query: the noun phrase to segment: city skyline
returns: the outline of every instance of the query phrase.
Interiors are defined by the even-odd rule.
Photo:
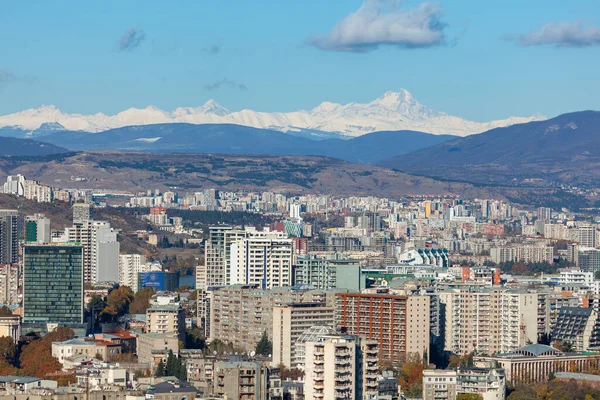
[[[432,108],[477,121],[541,114],[551,116],[570,111],[599,108],[593,94],[598,90],[594,69],[599,57],[593,47],[600,44],[599,22],[587,16],[597,14],[598,4],[583,2],[567,6],[558,2],[544,3],[544,7],[514,2],[497,5],[470,1],[462,3],[382,2],[372,0],[345,2],[310,2],[280,4],[266,1],[249,4],[238,2],[227,8],[218,3],[177,3],[166,8],[162,2],[126,3],[107,2],[93,6],[70,3],[25,5],[8,1],[0,5],[0,36],[12,38],[0,45],[4,56],[0,68],[0,115],[51,104],[69,113],[115,113],[132,107],[143,108],[151,105],[168,110],[189,106],[199,106],[211,98],[233,110],[248,108],[268,112],[313,108],[324,100],[338,103],[367,102],[385,92],[406,88]],[[22,19],[28,18],[27,29],[23,29]]]

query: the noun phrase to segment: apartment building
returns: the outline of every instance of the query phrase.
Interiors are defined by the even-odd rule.
[[[496,263],[511,262],[519,262],[534,263],[545,262],[552,263],[554,258],[553,247],[547,246],[519,246],[515,247],[496,247],[490,249],[490,254],[492,261]]]
[[[583,271],[595,273],[600,270],[600,249],[591,248],[587,247],[579,247],[577,250],[577,264],[581,269]]]
[[[156,333],[175,336],[181,340],[185,340],[185,312],[178,302],[173,304],[154,304],[149,307],[146,312],[146,332],[151,333]]]
[[[273,365],[283,364],[291,368],[298,368],[304,365],[304,349],[298,349],[305,344],[297,342],[302,334],[314,326],[326,326],[332,328],[335,326],[335,307],[329,307],[325,306],[321,303],[295,303],[284,306],[279,306],[273,307],[273,334],[272,338],[273,348]]]
[[[315,340],[306,343],[304,398],[308,400],[340,400],[344,399],[357,400],[367,400],[376,399],[378,392],[377,372],[378,368],[378,342],[355,336],[330,335],[321,337]]]
[[[457,373],[453,370],[423,370],[423,393],[422,398],[425,400],[452,400],[456,399],[456,381]]]
[[[4,265],[0,265],[0,304],[11,305],[20,305],[19,292],[18,294],[19,282],[19,264],[6,264]]]
[[[267,329],[268,338],[273,339],[273,308],[295,303],[317,303],[327,307],[335,307],[335,292],[291,287],[281,288],[274,288],[270,290],[259,289],[256,285],[232,285],[209,291],[209,314],[210,320],[208,324],[210,331],[207,340],[219,339],[231,343],[237,348],[244,351],[251,351],[255,349],[256,344]]]
[[[148,263],[147,264],[145,255],[137,254],[120,254],[118,261],[118,281],[120,286],[127,286],[131,288],[134,293],[141,289],[138,286],[139,272],[158,272],[162,270],[160,264]]]
[[[415,354],[421,357],[427,357],[430,353],[430,296],[402,296],[390,294],[368,293],[338,293],[336,297],[336,328],[342,332],[354,335],[363,335],[369,339],[377,341],[379,345],[379,358],[389,360],[404,360],[407,355]]]
[[[65,229],[65,237],[68,242],[72,242],[80,244],[83,248],[84,281],[87,283],[95,283],[105,281],[118,282],[119,278],[118,268],[119,258],[119,243],[117,239],[117,231],[110,227],[110,223],[105,221],[94,221],[88,220],[74,222],[73,226]],[[80,216],[77,218],[84,218]]]
[[[210,329],[208,325],[210,322],[209,316],[210,310],[208,294],[210,288],[224,286],[229,284],[231,280],[230,275],[230,259],[231,245],[238,240],[246,237],[246,231],[228,226],[213,226],[209,228],[209,236],[205,243],[205,257],[203,265],[196,266],[196,288],[198,289],[197,312],[197,324],[207,337],[210,333]]]
[[[464,289],[451,289],[440,293],[440,302],[445,305],[445,350],[460,354],[468,354],[476,350],[479,354],[492,354],[509,352],[530,342],[536,343],[538,338],[538,294],[525,291],[497,288],[482,288],[472,287]]]
[[[240,239],[231,244],[230,253],[230,259],[229,284],[257,284],[264,289],[270,289],[275,287],[292,286],[292,267],[294,255],[292,239],[287,239],[287,235],[281,232],[257,231],[247,231],[247,238]]]
[[[581,352],[586,351],[591,348],[597,348],[600,344],[600,325],[598,319],[598,313],[593,308],[567,307],[562,307],[559,312],[556,323],[553,328],[551,336],[553,340],[570,343],[575,351]]]
[[[261,363],[253,361],[219,361],[214,364],[214,371],[213,392],[215,396],[238,400],[246,400],[265,399],[269,398],[269,394],[270,368]]]

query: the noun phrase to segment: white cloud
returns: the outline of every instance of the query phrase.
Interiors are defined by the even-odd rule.
[[[400,1],[366,0],[358,10],[348,15],[333,27],[329,33],[308,38],[307,43],[323,50],[336,51],[364,52],[374,50],[383,45],[397,46],[403,48],[420,48],[445,45],[444,24],[440,22],[441,8],[438,4],[424,3],[413,9],[403,9],[399,7]]]
[[[581,47],[596,46],[600,45],[600,28],[592,26],[588,27],[584,26],[580,20],[575,22],[552,22],[545,25],[539,30],[534,32],[508,37],[509,40],[513,40],[522,46],[553,45],[557,47]]]

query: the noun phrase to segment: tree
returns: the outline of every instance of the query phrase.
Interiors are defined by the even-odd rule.
[[[146,287],[136,293],[132,302],[129,307],[129,312],[132,314],[145,314],[147,309],[150,307],[150,299],[155,292],[152,287]]]
[[[400,375],[398,381],[400,386],[405,393],[407,397],[415,398],[420,398],[422,395],[422,374],[424,367],[421,357],[415,354],[410,354],[402,365],[400,371]]]
[[[0,358],[10,364],[14,364],[16,360],[17,352],[17,348],[12,338],[8,336],[3,336],[5,337],[0,337]]]
[[[256,346],[256,354],[259,355],[267,356],[272,354],[272,343],[269,339],[266,331],[264,331],[263,334],[260,339]]]
[[[473,393],[462,393],[457,395],[456,400],[483,400],[483,398],[481,395]]]
[[[559,340],[552,342],[552,347],[553,347],[565,353],[569,353],[574,352],[574,347],[571,341],[557,341]]]
[[[161,377],[165,376],[165,365],[162,360],[159,363],[155,372],[155,377]]]
[[[61,370],[62,366],[58,361],[51,353],[51,347],[53,342],[68,340],[74,338],[74,333],[72,329],[65,327],[57,327],[54,331],[50,332],[41,339],[34,339],[28,344],[23,347],[20,357],[20,363],[21,367],[20,374],[28,376],[34,376],[42,378],[46,376],[46,374],[56,372]]]
[[[90,310],[94,310],[95,312],[99,312],[103,310],[106,306],[106,302],[103,297],[98,295],[94,295],[90,300],[88,303],[88,307]]]
[[[8,307],[4,305],[5,306],[0,307],[0,317],[3,317],[12,316],[13,314],[12,310]]]
[[[107,297],[106,306],[100,315],[106,315],[113,318],[122,315],[126,314],[129,310],[129,304],[133,301],[134,297],[132,290],[128,286],[123,286],[118,288],[111,291]]]
[[[205,349],[206,345],[205,339],[201,332],[199,328],[195,328],[186,330],[185,339],[185,349]]]

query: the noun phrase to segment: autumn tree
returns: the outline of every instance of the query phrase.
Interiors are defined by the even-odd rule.
[[[134,299],[134,295],[131,289],[127,286],[123,286],[118,288],[111,291],[107,297],[106,306],[102,312],[101,311],[101,316],[109,316],[113,318],[118,316],[123,315],[129,312],[129,306]]]
[[[153,287],[146,287],[136,293],[129,307],[129,312],[132,314],[145,314],[147,309],[150,307],[150,300],[151,296],[155,293]]]
[[[54,331],[50,332],[42,338],[35,340],[23,347],[20,358],[20,363],[21,367],[20,374],[27,376],[34,376],[42,378],[46,376],[46,374],[56,372],[61,370],[62,366],[58,361],[51,353],[51,347],[53,342],[68,340],[74,338],[74,333],[72,329],[64,327],[57,327]]]
[[[400,386],[406,395],[407,397],[420,398],[422,394],[422,377],[424,366],[421,357],[415,354],[410,354],[402,364],[400,370],[400,375],[398,381]]]
[[[16,360],[17,352],[17,348],[12,338],[13,337],[5,336],[0,338],[0,356],[1,360],[5,361],[10,364],[14,364]]]
[[[0,306],[0,317],[14,316],[13,315],[13,313],[11,309],[5,305],[4,304],[1,308]]]

